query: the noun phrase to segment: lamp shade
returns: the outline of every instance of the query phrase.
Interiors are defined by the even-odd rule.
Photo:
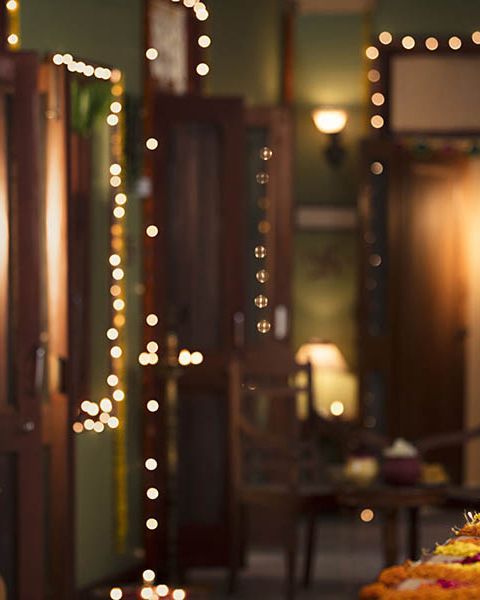
[[[347,370],[347,364],[342,354],[336,344],[328,341],[317,341],[313,340],[302,345],[296,353],[296,359],[298,363],[303,364],[310,362],[313,366],[324,370],[341,372]]]
[[[336,109],[317,109],[312,112],[312,117],[316,127],[321,132],[327,134],[336,134],[341,132],[345,127],[347,120],[347,114],[344,110]]]

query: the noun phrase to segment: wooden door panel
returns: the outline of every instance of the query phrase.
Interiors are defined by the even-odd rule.
[[[366,426],[374,426],[393,437],[400,436],[413,440],[429,435],[462,429],[463,422],[465,359],[464,349],[466,276],[464,243],[466,238],[460,226],[464,200],[463,185],[465,161],[457,156],[445,157],[432,155],[429,159],[421,159],[388,143],[367,144],[365,171],[369,175],[359,202],[362,241],[360,293],[360,351],[362,408]],[[455,480],[460,479],[462,451],[456,448],[429,453],[427,459],[441,461]]]
[[[0,295],[0,344],[2,348],[0,359],[2,373],[0,399],[0,450],[3,482],[1,504],[13,519],[8,526],[15,535],[7,537],[2,546],[0,572],[7,572],[8,593],[22,600],[43,600],[43,517],[41,427],[41,355],[38,351],[41,344],[40,297],[40,227],[41,217],[38,180],[38,125],[37,58],[34,54],[23,53],[16,56],[0,56],[0,123],[0,199],[2,251],[0,255],[0,269],[3,283]]]
[[[172,387],[171,374],[160,373],[147,375],[146,392],[149,398],[159,398],[164,425],[147,413],[145,456],[162,456],[158,476],[160,489],[169,489],[169,498],[159,505],[159,522],[163,524],[157,533],[156,543],[147,534],[147,552],[151,561],[170,565],[170,570],[196,565],[225,565],[228,558],[228,514],[230,499],[230,484],[228,470],[228,414],[225,372],[228,358],[243,339],[243,332],[234,331],[235,316],[243,311],[244,261],[244,158],[245,143],[243,102],[236,99],[213,99],[157,95],[154,106],[154,136],[160,144],[151,154],[150,166],[153,176],[153,194],[146,206],[146,222],[159,226],[159,234],[146,242],[147,291],[145,312],[159,315],[159,325],[146,331],[146,342],[154,338],[167,355],[166,340],[169,332],[175,332],[180,347],[204,353],[204,363],[181,370],[178,380],[178,393],[168,395]],[[172,530],[178,541],[178,556],[172,558]],[[173,452],[177,466],[174,475],[168,464]],[[216,539],[216,544],[205,544],[205,539]],[[208,482],[201,484],[207,468]],[[199,484],[202,490],[201,503],[198,497]]]

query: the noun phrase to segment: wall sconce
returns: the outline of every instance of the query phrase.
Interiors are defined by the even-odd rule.
[[[345,127],[347,120],[347,114],[344,110],[336,109],[316,109],[312,114],[313,121],[319,132],[329,135],[329,143],[326,149],[325,153],[329,164],[334,167],[338,167],[343,161],[345,154],[345,150],[341,144],[340,134]]]

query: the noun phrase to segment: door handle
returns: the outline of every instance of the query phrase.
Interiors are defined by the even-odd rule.
[[[238,349],[243,347],[245,344],[245,317],[244,312],[238,311],[233,314],[233,341],[234,347]]]
[[[26,420],[28,421],[23,422],[20,428],[22,433],[30,433],[34,431],[35,429],[35,422],[31,420]]]
[[[40,346],[35,349],[35,357],[34,380],[34,389],[36,394],[40,394],[43,390],[45,374],[46,350],[44,346]]]

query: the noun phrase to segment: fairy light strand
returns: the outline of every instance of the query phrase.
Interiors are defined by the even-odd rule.
[[[258,263],[255,276],[257,281],[262,286],[262,291],[255,296],[254,303],[257,311],[265,311],[269,305],[269,299],[267,295],[263,290],[270,278],[270,275],[265,263],[268,253],[266,241],[271,226],[264,214],[258,224],[258,232],[262,237],[262,242],[254,247],[254,255]],[[267,170],[262,168],[256,175],[256,180],[259,185],[263,187],[263,191],[262,196],[259,202],[259,208],[266,212],[268,199],[267,196],[268,185],[270,178]],[[270,332],[271,328],[271,322],[260,313],[259,319],[256,323],[256,328],[259,333],[266,334]],[[273,152],[269,147],[265,146],[260,150],[259,155],[260,159],[266,164],[272,158]]]
[[[6,11],[7,29],[6,36],[7,48],[10,50],[18,50],[20,47],[20,0],[4,0]]]

